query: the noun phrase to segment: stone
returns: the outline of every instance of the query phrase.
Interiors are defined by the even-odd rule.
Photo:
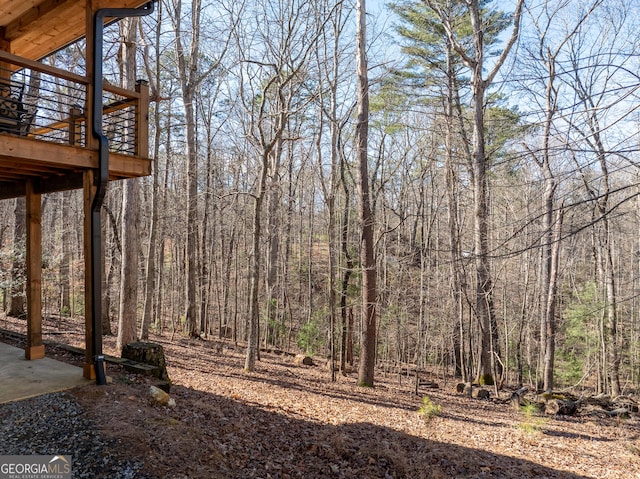
[[[149,390],[149,393],[153,399],[157,401],[159,404],[171,407],[175,407],[176,404],[174,399],[169,396],[166,392],[157,387],[152,385]]]

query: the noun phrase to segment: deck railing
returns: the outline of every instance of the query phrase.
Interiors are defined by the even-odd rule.
[[[7,133],[50,142],[70,144],[87,148],[88,116],[86,109],[89,84],[86,77],[38,62],[27,60],[0,50],[0,133]],[[148,158],[148,116],[149,94],[146,82],[138,81],[135,92],[105,83],[103,94],[103,131],[109,139],[110,150],[122,154]]]

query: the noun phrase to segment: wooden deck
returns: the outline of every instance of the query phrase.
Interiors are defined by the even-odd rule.
[[[33,182],[35,192],[39,194],[72,189],[83,188],[83,170],[98,168],[98,151],[68,145],[47,143],[48,142],[13,136],[0,133],[0,200],[26,195],[26,186],[28,179]],[[151,160],[127,155],[111,153],[110,158],[110,180],[116,180],[151,175]]]
[[[82,188],[84,212],[85,313],[85,362],[82,369],[84,377],[105,384],[102,372],[101,297],[102,256],[100,237],[100,211],[107,181],[151,175],[151,162],[148,156],[148,128],[149,90],[146,82],[137,82],[135,92],[107,83],[102,76],[102,27],[116,19],[108,17],[145,16],[153,12],[153,4],[145,0],[0,0],[0,200],[22,196],[26,197],[26,240],[27,314],[25,359],[35,360],[46,356],[42,337],[42,235],[41,214],[42,194],[59,191]],[[84,66],[80,74],[52,66],[41,59],[84,37]]]
[[[87,131],[87,108],[77,106],[86,104],[89,83],[86,77],[0,51],[0,78],[5,85],[19,85],[21,96],[11,99],[11,106],[30,112],[29,123],[26,128],[20,127],[18,118],[13,120],[16,124],[13,129],[8,127],[12,118],[5,118],[4,129],[0,128],[0,200],[25,195],[27,182],[32,181],[35,193],[48,193],[63,190],[81,188],[83,184],[83,171],[98,168],[97,146]],[[148,86],[144,83],[139,83],[134,92],[111,85],[106,86],[103,94],[105,131],[118,131],[118,137],[114,135],[113,148],[109,160],[110,180],[116,180],[144,176],[151,174],[151,163],[148,158]],[[3,99],[0,95],[0,118],[12,115],[9,107],[2,109]],[[31,89],[29,85],[37,74],[39,88]],[[58,90],[67,92],[62,94]]]

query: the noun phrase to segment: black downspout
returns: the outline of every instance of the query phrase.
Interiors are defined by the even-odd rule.
[[[103,107],[102,103],[103,83],[102,55],[103,51],[103,34],[105,18],[141,17],[151,14],[155,9],[152,1],[140,8],[136,9],[114,8],[99,9],[94,13],[93,34],[93,68],[92,83],[93,87],[92,108],[92,134],[98,141],[98,174],[95,180],[96,192],[91,207],[90,223],[91,227],[91,243],[90,248],[92,271],[92,288],[91,292],[92,302],[91,308],[92,320],[91,349],[92,353],[97,385],[106,385],[106,376],[104,366],[104,356],[102,350],[102,255],[101,232],[101,218],[100,214],[109,177],[109,141],[102,131]]]

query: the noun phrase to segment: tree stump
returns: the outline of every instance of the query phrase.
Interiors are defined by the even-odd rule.
[[[294,363],[298,365],[313,366],[314,364],[313,359],[309,356],[301,354],[297,355],[296,355],[294,359]]]
[[[479,389],[474,389],[472,393],[472,396],[477,399],[482,400],[489,400],[490,398],[490,394],[488,390],[481,388]]]
[[[133,342],[125,345],[122,351],[122,357],[133,361],[153,366],[157,368],[153,374],[160,380],[170,384],[170,380],[166,369],[166,365],[163,347],[158,344],[147,342]]]
[[[524,396],[528,391],[528,387],[523,387],[512,393],[510,400],[512,406],[517,412],[520,408],[529,404],[529,402]]]

